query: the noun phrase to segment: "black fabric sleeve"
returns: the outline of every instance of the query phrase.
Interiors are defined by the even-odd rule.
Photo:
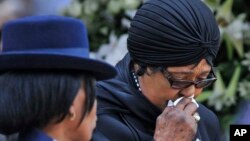
[[[91,141],[111,141],[106,137],[101,133],[101,132],[96,129],[95,129],[93,133],[93,135]]]
[[[200,119],[198,126],[198,130],[201,136],[201,140],[204,141],[221,141],[221,136],[220,131],[221,133],[220,125],[219,121],[216,115],[210,110],[205,107],[206,106],[200,105],[200,107],[198,109],[199,113],[201,117],[201,121]]]
[[[92,141],[135,141],[134,137],[132,132],[125,123],[124,124],[119,116],[120,115],[110,114],[106,114],[104,115],[98,116],[98,119],[96,128],[93,135]]]

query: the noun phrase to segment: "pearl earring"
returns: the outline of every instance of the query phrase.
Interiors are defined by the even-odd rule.
[[[134,80],[139,91],[141,91],[141,90],[138,78],[135,74],[136,73],[132,72]]]

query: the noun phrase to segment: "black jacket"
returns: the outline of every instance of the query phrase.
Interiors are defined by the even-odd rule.
[[[161,111],[142,95],[136,88],[129,67],[131,61],[129,55],[126,55],[116,66],[118,72],[118,76],[116,78],[100,82],[98,82],[97,87],[98,110],[97,111],[98,117],[97,126],[95,131],[93,135],[93,141],[148,141],[153,140],[154,131],[156,122],[156,118],[161,114]],[[194,141],[198,138],[202,141],[219,141],[220,133],[219,123],[217,118],[213,112],[208,109],[204,106],[200,104],[198,111],[201,117],[198,126],[198,130]]]

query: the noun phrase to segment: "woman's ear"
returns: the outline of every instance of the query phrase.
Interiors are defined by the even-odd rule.
[[[75,105],[71,105],[70,109],[69,110],[69,118],[72,122],[73,121],[76,119],[76,110],[74,106]]]

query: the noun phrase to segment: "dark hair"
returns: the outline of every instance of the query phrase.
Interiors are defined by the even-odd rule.
[[[163,71],[165,70],[169,67],[167,65],[163,65],[157,66],[149,65],[145,63],[139,63],[133,60],[132,59],[131,66],[129,67],[133,67],[133,64],[137,64],[139,67],[137,71],[135,71],[135,74],[139,76],[141,76],[145,74],[145,73],[149,75],[150,74],[147,70],[148,67],[151,71],[151,73],[161,72],[165,72]],[[195,67],[200,63],[196,62],[198,63],[194,63],[194,67]]]
[[[149,65],[145,63],[139,63],[132,59],[130,65],[130,67],[134,72],[137,76],[141,76],[145,74],[145,73],[149,75],[151,74],[147,71],[147,69],[148,67],[151,71],[151,73],[155,73],[164,70],[162,69],[167,67],[165,66],[155,66]],[[135,64],[137,64],[139,68],[135,71],[133,68],[134,63]]]
[[[95,100],[94,81],[93,77],[89,75],[85,75],[77,73],[76,74],[61,72],[8,72],[0,75],[0,132],[7,135],[12,133],[19,132],[32,128],[42,128],[52,121],[59,122],[63,120],[67,116],[70,107],[77,94],[78,90],[82,87],[84,88],[86,95],[82,116],[83,121],[84,116],[90,112],[93,106]]]

